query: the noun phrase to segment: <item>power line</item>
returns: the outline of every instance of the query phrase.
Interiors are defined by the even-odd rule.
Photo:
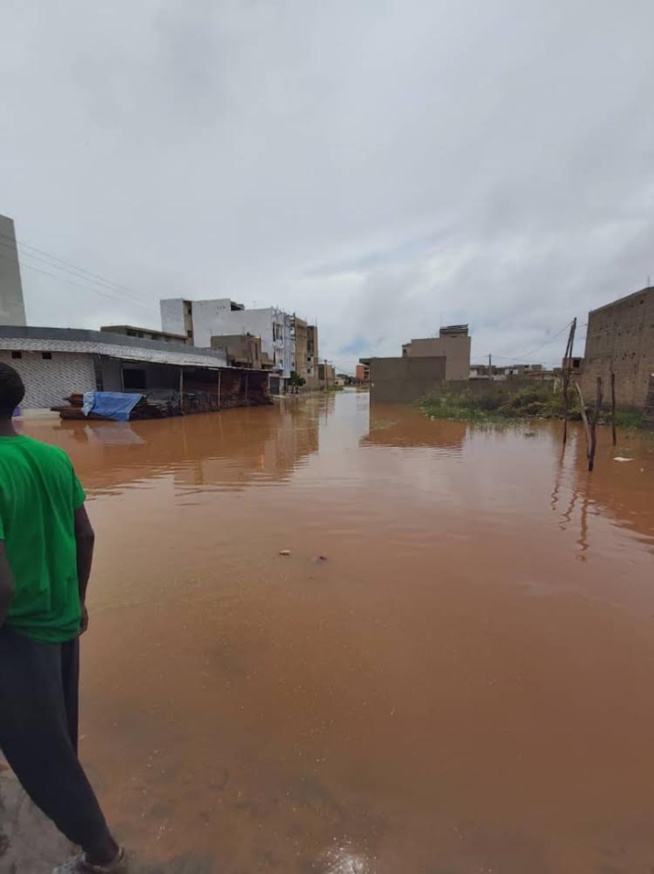
[[[121,293],[124,297],[140,303],[138,293],[128,287],[78,266],[73,263],[38,248],[25,243],[13,240],[10,236],[0,233],[0,245],[14,252],[23,257],[28,257],[43,263],[52,268],[71,275],[77,278],[90,281],[95,285],[101,285]],[[32,251],[20,253],[18,247]],[[31,254],[34,252],[39,254]]]
[[[572,322],[572,320],[565,325],[562,329],[539,346],[528,352],[513,356],[510,357],[498,355],[493,355],[493,357],[502,359],[503,360],[510,360],[517,362],[521,359],[526,359],[537,352],[556,339],[567,330],[569,329]]]
[[[64,276],[51,273],[33,265],[23,262],[20,266],[41,274],[72,285],[87,291],[91,291],[115,301],[123,303],[126,299],[109,293],[98,288],[93,288],[88,285],[83,285],[73,281]],[[127,299],[127,301],[148,309],[147,305],[135,299]],[[5,260],[9,260],[7,256],[0,254],[0,259]]]

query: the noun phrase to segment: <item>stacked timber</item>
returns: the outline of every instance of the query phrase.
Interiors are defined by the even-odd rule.
[[[167,418],[183,415],[218,411],[224,409],[246,406],[258,406],[272,403],[269,392],[267,374],[233,369],[221,371],[220,379],[212,383],[200,381],[196,378],[187,380],[187,390],[182,393],[172,390],[154,390],[145,392],[130,414],[130,421]],[[86,416],[83,411],[84,397],[82,393],[75,392],[65,399],[65,404],[50,408],[54,411],[58,412],[62,420],[107,420],[106,416],[91,412]]]

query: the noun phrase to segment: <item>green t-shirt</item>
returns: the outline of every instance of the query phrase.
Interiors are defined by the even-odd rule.
[[[81,613],[78,586],[76,541],[74,530],[74,511],[83,505],[85,496],[68,455],[58,448],[23,436],[0,438],[0,539],[5,542],[7,558],[14,578],[15,588],[6,623],[36,640],[57,643],[73,639],[79,633]]]

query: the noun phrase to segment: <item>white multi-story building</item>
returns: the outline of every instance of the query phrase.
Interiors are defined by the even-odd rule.
[[[294,320],[292,316],[275,307],[246,310],[243,306],[228,299],[193,301],[179,298],[162,300],[160,304],[163,330],[170,333],[183,334],[190,339],[194,346],[208,348],[212,346],[212,337],[230,336],[248,333],[260,337],[262,351],[268,358],[273,370],[287,379],[296,368]]]

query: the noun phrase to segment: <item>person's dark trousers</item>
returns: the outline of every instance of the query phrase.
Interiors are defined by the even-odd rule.
[[[0,748],[23,788],[33,801],[70,841],[91,853],[111,841],[105,820],[95,795],[77,757],[78,682],[79,674],[79,644],[77,640],[62,644],[39,643],[6,625],[0,628]]]

